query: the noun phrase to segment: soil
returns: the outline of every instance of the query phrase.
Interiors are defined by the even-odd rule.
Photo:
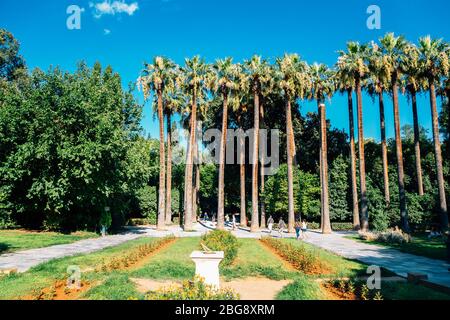
[[[92,287],[92,284],[86,281],[82,281],[79,289],[70,289],[66,287],[66,280],[58,280],[53,286],[42,289],[37,295],[31,295],[23,297],[22,300],[75,300],[84,292],[88,290]]]
[[[293,280],[286,280],[278,281],[257,277],[249,277],[251,278],[239,279],[226,282],[222,281],[220,286],[223,288],[230,288],[240,295],[240,300],[274,300],[278,292],[282,290],[286,285],[290,284]],[[131,280],[136,284],[137,290],[141,293],[145,293],[149,291],[155,291],[159,289],[171,287],[181,287],[181,282],[167,281],[159,281],[148,279],[131,278]]]
[[[272,247],[261,241],[260,242],[260,243],[264,249],[265,248],[268,251],[272,253],[274,256],[276,258],[282,263],[286,270],[291,271],[298,271],[294,266],[277,253]]]
[[[146,293],[150,291],[156,291],[163,288],[174,287],[182,287],[182,283],[180,282],[176,282],[169,280],[159,280],[146,279],[134,278],[130,278],[131,281],[136,284],[136,290],[141,293]]]
[[[279,292],[286,286],[292,282],[292,280],[285,280],[277,281],[268,279],[266,278],[252,277],[250,278],[240,279],[222,283],[222,287],[231,288],[240,295],[240,300],[274,300],[278,292]]]
[[[329,300],[359,300],[355,294],[347,292],[345,293],[336,288],[330,284],[325,282],[320,284],[322,290],[325,294]]]

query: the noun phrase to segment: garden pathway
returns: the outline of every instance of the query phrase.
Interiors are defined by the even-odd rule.
[[[406,277],[408,272],[427,274],[429,282],[444,286],[450,289],[450,279],[449,264],[442,260],[432,259],[424,257],[401,252],[395,249],[388,248],[380,245],[369,244],[346,238],[352,232],[335,232],[329,235],[323,235],[319,232],[311,230],[308,234],[308,238],[304,241],[332,252],[349,259],[357,260],[369,265],[374,265],[383,267],[401,276]]]

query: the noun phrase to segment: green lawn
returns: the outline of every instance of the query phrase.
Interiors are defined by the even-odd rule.
[[[33,232],[18,230],[0,230],[0,254],[12,252],[21,250],[45,247],[54,245],[71,243],[79,240],[98,237],[97,234],[89,232],[78,232],[70,234],[64,234],[52,232]]]
[[[94,271],[95,267],[101,265],[103,260],[108,260],[118,257],[142,244],[158,240],[153,238],[141,238],[115,247],[88,254],[54,260],[33,268],[26,273],[0,277],[0,299],[15,299],[29,295],[53,284],[57,281],[67,277],[66,270],[69,265],[79,265],[83,273],[83,278],[91,283],[92,287],[81,295],[81,299],[110,300],[121,300],[131,298],[143,298],[142,294],[138,292],[131,278],[137,278],[165,280],[185,280],[190,279],[194,276],[195,267],[189,256],[192,251],[198,249],[200,238],[179,238],[173,243],[153,255],[134,268],[130,269],[110,272],[104,272]],[[292,283],[284,288],[278,293],[277,298],[285,300],[326,299],[328,297],[316,280],[318,276],[308,276],[294,270],[276,255],[263,246],[258,240],[250,239],[239,239],[240,246],[236,260],[229,267],[221,267],[221,275],[227,280],[252,276],[260,276],[275,280],[286,279],[293,279]],[[421,286],[398,283],[394,285],[388,284],[382,284],[382,294],[387,299],[449,299],[449,296]],[[334,271],[333,275],[322,275],[327,278],[340,276],[355,277],[365,272],[366,266],[360,263],[342,258],[324,250],[306,244],[307,250],[312,250],[318,254],[320,258],[332,267]],[[302,245],[299,241],[284,239],[296,245]]]
[[[435,259],[445,260],[447,259],[446,246],[445,242],[441,238],[437,239],[428,239],[426,235],[420,234],[412,236],[412,242],[408,243],[400,244],[391,244],[375,241],[369,241],[361,239],[356,235],[348,236],[348,238],[363,242],[365,243],[381,245],[387,247],[396,249],[403,252]]]

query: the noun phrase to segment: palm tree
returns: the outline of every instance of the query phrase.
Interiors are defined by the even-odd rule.
[[[260,112],[260,102],[262,86],[267,77],[266,72],[266,61],[262,60],[260,56],[254,56],[249,60],[245,61],[245,66],[252,93],[253,93],[254,107],[254,129],[253,134],[254,134],[252,150],[253,159],[252,160],[252,204],[251,227],[251,232],[257,232],[259,228],[258,195],[259,195],[258,186],[258,178],[259,174],[258,170],[259,158],[259,134]]]
[[[404,53],[407,46],[406,40],[400,36],[396,37],[393,33],[389,33],[380,39],[381,46],[381,50],[385,67],[389,72],[389,78],[388,79],[390,86],[393,102],[395,138],[397,161],[398,181],[400,208],[400,214],[401,218],[400,225],[404,232],[409,232],[409,227],[404,178],[404,172],[402,144],[400,129],[400,122],[398,98],[399,83],[403,68]]]
[[[349,42],[347,45],[347,52],[341,51],[339,52],[340,56],[337,64],[341,73],[346,75],[350,79],[354,80],[355,87],[357,98],[357,111],[358,133],[359,168],[360,178],[361,210],[360,219],[361,217],[361,228],[363,231],[367,231],[369,227],[368,220],[369,216],[368,209],[368,205],[366,181],[364,145],[363,121],[362,116],[363,112],[362,107],[362,82],[369,72],[366,62],[369,50],[367,45],[361,45],[356,42]]]
[[[191,95],[190,122],[190,130],[189,137],[186,160],[185,181],[185,206],[184,229],[188,231],[192,230],[193,208],[193,173],[194,151],[194,145],[196,142],[197,114],[197,109],[198,99],[203,96],[204,91],[206,87],[205,84],[208,80],[210,74],[208,66],[199,56],[196,56],[191,59],[185,59],[185,66],[182,70],[183,74],[183,87],[187,94]]]
[[[143,88],[144,95],[147,99],[151,91],[156,92],[157,102],[157,110],[159,122],[160,165],[159,180],[159,188],[157,229],[160,230],[164,229],[165,225],[165,217],[166,213],[165,208],[165,178],[166,180],[165,171],[165,148],[164,125],[163,95],[166,86],[170,85],[170,82],[173,81],[173,76],[174,64],[171,60],[161,57],[155,57],[152,64],[146,64],[146,68],[143,70],[142,75],[139,81]]]
[[[317,101],[319,117],[320,117],[320,138],[321,142],[320,149],[320,155],[321,189],[321,207],[322,209],[321,226],[323,234],[328,234],[332,232],[330,220],[329,203],[328,176],[327,144],[327,128],[326,111],[324,102],[327,97],[330,98],[334,91],[334,84],[332,80],[334,74],[325,64],[314,64],[308,68],[309,77],[311,80],[311,90],[309,91],[308,98]]]
[[[276,94],[276,84],[274,71],[272,66],[265,61],[262,68],[261,87],[260,112],[260,126],[264,128],[266,127],[265,122],[265,110],[267,97],[271,94]],[[262,198],[265,190],[265,174],[266,176],[265,159],[262,157],[266,155],[266,141],[260,142],[260,157],[261,161],[260,170],[260,194]],[[266,228],[266,213],[265,202],[263,197],[260,202],[260,216],[261,214],[260,227],[262,228]]]
[[[354,126],[353,103],[353,92],[355,85],[353,77],[345,72],[345,70],[341,70],[338,65],[337,73],[335,77],[335,81],[336,87],[341,93],[347,93],[348,110],[349,120],[349,129],[350,147],[349,145],[350,153],[350,163],[351,161],[350,169],[352,189],[352,202],[353,224],[353,230],[360,230],[360,220],[358,204],[357,182],[356,179],[356,157],[354,135]]]
[[[432,117],[432,122],[434,147],[439,195],[439,201],[441,216],[441,224],[443,229],[448,229],[448,217],[445,190],[445,183],[443,173],[443,168],[440,139],[439,134],[439,126],[436,99],[436,83],[439,83],[441,77],[447,75],[448,77],[449,69],[449,54],[450,50],[449,46],[441,40],[432,39],[428,36],[419,39],[419,44],[418,48],[420,53],[420,59],[424,69],[424,77],[427,79],[430,98],[430,102]]]
[[[384,93],[389,84],[390,75],[390,71],[387,66],[388,66],[385,62],[385,57],[382,53],[378,45],[372,42],[371,51],[369,57],[369,69],[370,73],[369,78],[369,83],[367,86],[367,92],[373,97],[378,96],[379,106],[380,122],[381,144],[382,153],[383,175],[385,201],[388,206],[390,202],[389,173],[388,172],[388,153],[386,139],[385,114],[384,101]]]
[[[218,187],[218,202],[217,225],[217,229],[224,229],[224,187],[225,165],[227,135],[229,99],[233,89],[234,91],[237,87],[236,80],[236,67],[233,63],[231,58],[227,58],[223,60],[217,60],[213,67],[215,71],[216,81],[215,80],[214,91],[219,91],[222,98],[223,113],[222,118],[222,132],[220,144],[219,176]]]
[[[409,45],[405,51],[405,57],[403,65],[405,76],[405,90],[412,103],[414,136],[415,154],[416,169],[418,193],[421,197],[424,193],[421,163],[420,140],[420,135],[418,119],[417,104],[417,93],[421,91],[424,87],[421,62],[419,58],[419,51],[415,46]]]
[[[236,65],[237,68],[236,73],[238,84],[238,88],[235,92],[233,101],[236,109],[235,111],[237,118],[237,123],[240,129],[243,130],[244,122],[244,116],[248,111],[248,104],[249,98],[248,94],[249,90],[249,79],[245,71],[241,65]],[[239,152],[240,180],[240,222],[241,226],[247,227],[248,222],[246,208],[246,194],[245,161],[245,137],[242,133],[239,137]]]
[[[178,86],[176,84],[177,81],[173,81],[170,86],[166,86],[164,93],[164,112],[166,116],[167,122],[167,151],[166,190],[166,208],[165,221],[166,225],[170,225],[172,222],[172,209],[171,204],[172,198],[171,193],[172,195],[172,116],[180,111],[182,106],[184,102],[184,98],[181,93]]]
[[[305,94],[306,90],[309,86],[309,82],[306,70],[306,64],[300,60],[299,56],[295,54],[285,54],[283,57],[276,60],[277,64],[277,72],[280,78],[279,85],[283,93],[286,105],[286,126],[287,148],[288,185],[288,232],[293,232],[295,221],[294,204],[293,181],[293,161],[295,153],[295,146],[292,122],[291,107],[291,103],[296,101],[299,98],[303,98]]]

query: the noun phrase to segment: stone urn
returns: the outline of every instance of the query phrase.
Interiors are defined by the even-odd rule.
[[[198,251],[193,251],[190,256],[194,262],[196,267],[195,275],[204,279],[206,285],[210,285],[218,290],[220,288],[219,271],[219,263],[223,260],[224,256],[224,251],[214,251],[210,252]]]

